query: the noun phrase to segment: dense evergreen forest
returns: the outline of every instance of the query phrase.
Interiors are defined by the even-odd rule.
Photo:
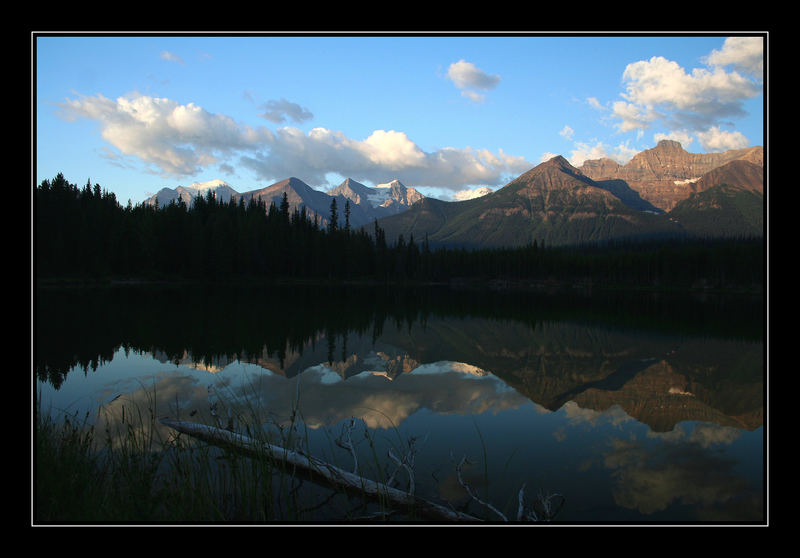
[[[352,229],[349,223],[349,204],[340,209],[332,198],[329,217],[324,224],[301,209],[291,211],[285,197],[280,205],[241,201],[219,202],[212,194],[197,198],[190,208],[182,200],[162,207],[143,204],[120,206],[114,194],[88,181],[83,188],[69,182],[61,174],[36,186],[34,200],[34,270],[37,280],[93,280],[114,278],[152,280],[301,280],[447,282],[462,280],[507,281],[518,283],[576,283],[613,287],[697,287],[761,289],[765,262],[764,238],[639,240],[606,242],[589,246],[551,247],[534,243],[518,248],[475,250],[430,247],[425,239],[406,238],[388,239],[376,220],[373,226]]]

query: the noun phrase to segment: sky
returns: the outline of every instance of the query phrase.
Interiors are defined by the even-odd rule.
[[[114,193],[120,203],[138,204],[161,189],[221,179],[239,193],[258,189],[292,176],[324,192],[349,177],[370,187],[396,179],[426,195],[448,200],[469,198],[480,187],[498,188],[556,154],[576,165],[606,156],[622,163],[663,139],[677,139],[689,153],[708,153],[765,144],[765,34],[583,35],[344,34],[200,35],[190,33],[121,35],[32,33],[33,123],[36,185],[59,174],[81,187],[88,181]]]

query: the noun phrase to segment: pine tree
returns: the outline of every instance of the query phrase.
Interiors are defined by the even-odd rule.
[[[337,209],[336,198],[334,197],[331,202],[330,209],[330,219],[328,225],[328,232],[333,235],[338,229],[338,214]]]
[[[289,208],[288,195],[286,191],[284,191],[282,197],[281,204],[280,202],[279,212],[284,223],[289,223]]]

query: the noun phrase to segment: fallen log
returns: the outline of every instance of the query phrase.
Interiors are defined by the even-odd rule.
[[[457,511],[415,495],[360,476],[308,455],[264,442],[227,430],[197,423],[161,418],[161,423],[180,432],[214,445],[231,449],[252,457],[267,457],[277,462],[286,464],[310,475],[309,480],[331,487],[403,508],[414,517],[453,522],[482,522],[479,518]]]

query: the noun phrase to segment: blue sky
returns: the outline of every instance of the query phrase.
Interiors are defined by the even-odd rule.
[[[433,197],[456,199],[483,185],[495,189],[557,153],[578,167],[586,159],[609,157],[622,163],[665,138],[680,140],[687,152],[704,153],[764,144],[764,37],[681,35],[651,36],[508,36],[412,35],[254,36],[214,35],[66,36],[35,34],[35,83],[36,183],[60,173],[81,187],[88,179],[115,193],[120,203],[138,203],[162,188],[221,179],[240,192],[262,188],[292,175],[323,191],[336,186],[347,176],[370,186],[396,179]]]

